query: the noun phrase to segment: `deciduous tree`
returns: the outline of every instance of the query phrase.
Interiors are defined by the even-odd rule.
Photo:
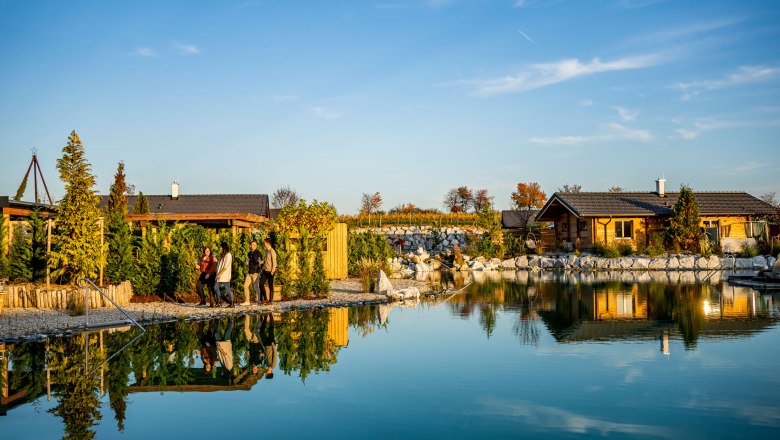
[[[66,282],[73,282],[82,277],[96,277],[104,256],[100,238],[101,234],[99,222],[102,213],[98,207],[98,199],[93,190],[96,180],[89,163],[86,158],[84,146],[74,130],[70,135],[66,145],[63,149],[63,155],[57,162],[57,167],[65,187],[65,195],[59,205],[57,223],[52,239],[54,249],[50,255],[50,264],[53,269],[52,275]]]
[[[613,193],[621,193],[623,192],[623,188],[619,186],[613,186],[608,189],[608,192]]]
[[[377,192],[373,194],[363,193],[361,197],[361,212],[370,215],[375,212],[381,207],[382,203],[381,193]]]
[[[547,198],[546,194],[541,190],[540,185],[536,182],[532,182],[524,183],[522,182],[517,184],[517,190],[511,194],[512,201],[517,211],[519,211],[522,226],[526,228],[532,219],[531,210],[543,206]]]
[[[565,184],[560,188],[558,188],[558,192],[563,193],[578,193],[582,192],[582,188],[580,185],[576,184],[568,185],[570,184]]]
[[[487,209],[492,208],[493,204],[493,197],[489,195],[489,193],[487,189],[474,190],[472,204],[476,212],[481,212]]]
[[[271,204],[272,208],[277,209],[281,209],[287,206],[297,204],[300,198],[296,191],[289,186],[281,187],[276,189],[272,195]]]
[[[444,205],[449,211],[454,213],[459,212],[467,212],[473,205],[473,192],[466,186],[462,186],[460,187],[450,189],[445,197]]]

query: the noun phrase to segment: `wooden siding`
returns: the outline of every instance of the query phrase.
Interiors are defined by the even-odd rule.
[[[346,279],[348,275],[347,229],[346,223],[337,223],[333,230],[328,233],[326,240],[326,248],[324,261],[326,274],[329,279]],[[293,231],[290,235],[293,249],[290,255],[290,266],[292,270],[292,275],[291,280],[295,278],[297,260],[297,256],[295,250],[298,234]]]
[[[348,315],[348,308],[343,307],[339,308],[329,309],[328,334],[329,339],[338,347],[343,347],[348,345],[349,341],[348,328],[349,324]]]

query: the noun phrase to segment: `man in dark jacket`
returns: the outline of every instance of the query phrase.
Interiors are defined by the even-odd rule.
[[[248,268],[248,272],[245,279],[244,286],[244,301],[241,305],[250,305],[250,292],[249,287],[253,284],[259,303],[260,299],[260,290],[258,280],[260,269],[260,264],[262,259],[262,255],[258,248],[257,242],[253,240],[250,246],[250,250],[247,256],[246,265]]]

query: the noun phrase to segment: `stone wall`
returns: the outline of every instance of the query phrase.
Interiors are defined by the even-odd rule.
[[[467,234],[481,234],[485,231],[481,228],[468,226],[464,227],[447,227],[417,226],[386,226],[381,228],[376,227],[370,228],[357,228],[354,232],[371,232],[385,236],[392,249],[397,250],[401,241],[403,240],[402,253],[414,251],[421,247],[425,252],[434,254],[453,249],[456,244],[461,248],[465,247]]]

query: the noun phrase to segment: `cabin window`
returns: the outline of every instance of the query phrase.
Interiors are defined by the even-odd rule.
[[[561,229],[563,232],[567,232],[569,227],[569,224],[566,222],[561,224]]]
[[[620,220],[615,222],[615,237],[625,239],[631,239],[633,231],[633,220]]]
[[[587,221],[579,221],[579,229],[582,230],[587,230]]]
[[[703,223],[704,228],[717,228],[718,226],[718,221],[716,220],[704,220]]]

